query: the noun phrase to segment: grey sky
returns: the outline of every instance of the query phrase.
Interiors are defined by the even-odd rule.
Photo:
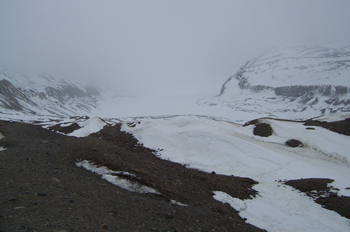
[[[96,80],[109,83],[124,94],[173,94],[196,93],[206,91],[219,91],[223,82],[248,60],[267,50],[281,45],[306,44],[335,39],[350,40],[350,0],[326,0],[244,0],[240,1],[230,0],[226,1],[188,0],[129,1],[99,0],[0,0],[0,65],[16,67],[39,74],[45,72],[57,78]]]

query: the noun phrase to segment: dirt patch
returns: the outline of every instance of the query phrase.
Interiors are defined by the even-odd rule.
[[[255,126],[255,127],[253,131],[253,134],[259,136],[264,137],[268,137],[272,135],[273,134],[273,130],[270,124],[264,123],[260,123],[256,125]]]
[[[160,159],[154,155],[152,150],[145,148],[134,138],[129,134],[120,132],[120,125],[105,128],[99,133],[83,138],[68,137],[37,126],[21,123],[13,123],[0,121],[0,132],[6,137],[0,140],[0,146],[6,145],[7,150],[0,151],[0,231],[99,231],[103,230],[118,231],[263,231],[258,228],[246,223],[233,208],[214,199],[212,191],[224,191],[236,198],[245,199],[257,193],[251,187],[257,183],[249,178],[244,178],[206,173],[193,169],[188,169],[183,165]],[[76,166],[75,162],[80,159],[89,159],[118,171],[124,171],[134,174],[139,182],[156,188],[162,195],[133,193],[106,182],[98,175]],[[172,204],[171,200],[188,205],[184,206]]]

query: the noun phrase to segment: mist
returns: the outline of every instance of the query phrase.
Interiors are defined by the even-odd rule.
[[[274,0],[218,1],[197,0],[151,1],[114,1],[62,0],[58,1],[36,0],[2,0],[0,4],[0,65],[24,70],[38,74],[48,73],[54,77],[69,80],[82,80],[107,85],[126,95],[172,95],[193,94],[207,92],[219,92],[224,81],[232,75],[248,60],[266,51],[277,47],[304,44],[315,44],[338,41],[350,42],[350,1],[305,0],[281,1]]]

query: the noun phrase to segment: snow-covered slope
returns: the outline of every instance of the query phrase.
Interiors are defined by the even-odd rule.
[[[350,111],[350,46],[338,48],[300,46],[302,47],[289,47],[266,53],[248,62],[239,69],[236,74],[230,77],[223,85],[219,96],[213,98],[208,101],[201,101],[205,104],[216,105],[225,105],[236,111],[257,112],[274,117],[287,118],[309,118],[321,115],[337,112],[345,112]]]
[[[55,79],[48,74],[36,75],[19,72],[0,67],[0,113],[10,115],[15,115],[19,114],[28,115],[80,115],[89,112],[96,107],[101,94],[98,88],[82,83],[73,83]]]

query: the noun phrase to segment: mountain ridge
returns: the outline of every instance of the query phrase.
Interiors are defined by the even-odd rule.
[[[259,110],[263,112],[268,112],[271,116],[283,113],[303,112],[307,110],[313,113],[301,117],[305,118],[309,118],[329,113],[350,111],[350,47],[346,46],[339,48],[332,48],[316,46],[311,47],[303,46],[298,47],[290,47],[265,53],[247,62],[232,76],[222,85],[219,95],[211,99],[208,104],[223,104],[232,108],[236,107],[244,111]],[[269,104],[263,104],[264,101]]]
[[[102,92],[98,87],[90,85],[86,83],[78,83],[68,82],[62,79],[58,80],[47,74],[36,75],[17,72],[4,68],[0,68],[0,95],[1,113],[10,114],[41,115],[52,115],[69,116],[89,112],[98,106],[98,102],[101,97]]]

